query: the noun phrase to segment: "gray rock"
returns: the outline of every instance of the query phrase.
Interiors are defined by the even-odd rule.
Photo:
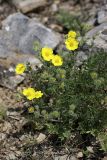
[[[86,147],[88,152],[93,153],[94,153],[93,147],[91,146],[87,146],[89,147]]]
[[[39,41],[42,46],[48,46],[52,48],[55,48],[59,43],[61,39],[60,38],[59,34],[55,34],[51,29],[47,28],[40,23],[38,22],[31,21],[28,25],[28,30],[27,34],[24,35],[21,39],[19,45],[20,50],[24,53],[33,53],[33,54],[35,53],[32,48],[33,48],[33,45],[34,41]]]
[[[90,38],[89,39],[97,36],[98,34],[99,36],[99,32],[100,34],[103,30],[107,29],[107,23],[104,23],[98,26],[93,28],[93,29],[86,33],[86,38]]]
[[[99,24],[106,22],[107,22],[107,11],[103,10],[102,10],[98,12],[98,16],[97,20]]]
[[[59,44],[61,40],[61,36],[57,33],[54,32],[50,29],[46,27],[36,20],[29,19],[29,18],[20,13],[16,13],[12,15],[10,15],[5,21],[4,20],[2,24],[3,26],[3,31],[4,29],[7,35],[5,38],[6,40],[7,38],[9,45],[8,43],[9,50],[12,47],[13,50],[15,50],[19,52],[26,53],[30,53],[34,54],[35,52],[33,50],[33,45],[34,41],[38,41],[40,42],[42,46],[48,46],[52,48],[54,48]],[[14,47],[13,48],[11,45],[12,43]]]
[[[87,61],[88,55],[86,55],[86,53],[82,51],[79,51],[76,57],[76,66],[80,66],[86,59]]]
[[[17,87],[17,85],[24,81],[24,77],[19,75],[15,75],[17,76],[11,76],[7,78],[4,78],[0,83],[1,85],[6,87],[10,89],[15,89],[13,88]]]
[[[24,76],[19,75],[15,75],[14,72],[14,68],[11,67],[8,71],[6,68],[2,67],[0,67],[0,86],[1,86],[11,89],[15,89],[13,88],[17,87],[17,85],[21,83],[22,81],[23,83],[24,77]]]
[[[96,27],[89,31],[86,35],[87,43],[91,45],[93,45],[93,47],[100,49],[105,49],[103,50],[107,51],[107,23],[102,23],[102,24]]]
[[[53,3],[51,7],[52,12],[57,12],[58,10],[58,4],[57,3]]]
[[[90,18],[87,23],[87,24],[89,27],[93,27],[95,24],[97,19],[95,18]]]
[[[39,7],[44,6],[48,3],[47,2],[46,0],[12,0],[12,3],[19,9],[24,13],[31,11],[34,9],[38,8]]]

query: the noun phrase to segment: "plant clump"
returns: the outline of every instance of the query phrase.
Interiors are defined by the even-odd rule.
[[[100,51],[92,56],[79,67],[75,65],[76,58],[75,58],[78,53],[79,48],[79,41],[75,31],[70,31],[66,37],[65,42],[67,51],[63,51],[59,54],[55,55],[52,49],[47,47],[41,48],[40,54],[40,58],[43,64],[42,67],[37,69],[38,70],[33,70],[30,65],[26,66],[26,73],[30,80],[30,88],[24,89],[21,95],[24,95],[25,101],[27,101],[27,105],[24,106],[28,112],[27,117],[32,120],[35,125],[35,129],[39,130],[44,129],[47,133],[52,135],[56,135],[62,140],[69,140],[72,134],[78,132],[81,134],[87,134],[89,133],[97,137],[101,137],[100,134],[104,133],[105,135],[105,130],[107,126],[107,55],[104,51]],[[70,47],[68,47],[68,41],[71,41]]]
[[[63,26],[64,32],[66,32],[72,29],[73,30],[74,30],[80,34],[80,35],[84,36],[85,34],[85,33],[93,26],[86,24],[86,22],[82,20],[87,18],[86,17],[82,17],[79,15],[75,15],[63,10],[60,10],[56,17],[56,19],[59,24]]]

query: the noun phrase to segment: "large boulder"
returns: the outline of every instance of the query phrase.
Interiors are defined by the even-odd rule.
[[[12,56],[13,52],[17,53],[30,54],[35,54],[35,50],[34,52],[33,47],[35,41],[39,41],[42,47],[44,46],[48,46],[49,47],[54,48],[59,44],[61,40],[61,36],[57,33],[54,32],[50,29],[46,27],[42,24],[36,20],[28,18],[28,17],[20,13],[16,13],[12,15],[11,15],[5,20],[3,21],[2,25],[2,29],[0,32],[0,57],[3,57]]]

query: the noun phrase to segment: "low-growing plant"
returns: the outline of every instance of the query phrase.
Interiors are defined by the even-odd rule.
[[[83,17],[82,19],[80,15],[74,15],[66,11],[61,10],[61,12],[60,10],[56,17],[57,20],[59,24],[63,26],[66,32],[67,31],[68,31],[72,29],[80,33],[82,36],[86,34],[85,33],[92,27],[86,23],[85,24],[85,20],[83,23]]]
[[[1,104],[0,107],[0,120],[4,120],[2,119],[6,118],[6,112],[7,110],[5,105],[3,104]]]
[[[33,70],[29,63],[26,67],[22,64],[18,65],[16,68],[16,73],[19,74],[26,70],[27,78],[31,79],[30,80],[30,87],[23,90],[23,94],[27,102],[25,106],[24,106],[27,110],[27,117],[31,120],[35,127],[35,129],[39,130],[44,129],[48,133],[57,135],[60,139],[64,140],[65,139],[69,139],[72,133],[80,132],[81,134],[86,133],[90,133],[94,135],[98,136],[100,132],[102,133],[107,126],[107,54],[103,51],[99,51],[98,53],[94,54],[86,61],[79,67],[75,66],[76,56],[79,50],[77,50],[79,43],[75,32],[70,31],[67,37],[65,42],[66,46],[70,51],[61,51],[60,54],[54,55],[53,50],[47,47],[41,49],[40,54],[40,58],[43,65],[35,70]]]
[[[100,132],[98,135],[98,139],[100,142],[102,148],[106,153],[107,149],[107,132],[103,133],[105,132]]]

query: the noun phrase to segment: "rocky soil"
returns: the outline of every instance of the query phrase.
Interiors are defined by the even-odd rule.
[[[42,63],[37,59],[38,53],[34,52],[33,47],[33,42],[38,40],[42,46],[46,45],[53,48],[54,50],[58,49],[59,45],[63,45],[62,37],[65,32],[65,28],[57,22],[56,18],[56,14],[62,9],[76,15],[76,14],[80,14],[83,18],[85,14],[86,24],[91,24],[91,29],[85,36],[89,45],[93,42],[93,46],[97,48],[102,48],[107,51],[107,0],[79,0],[81,1],[75,0],[54,0],[56,1],[48,0],[38,0],[27,0],[23,1],[9,0],[5,1],[1,0],[0,3],[0,144],[0,160],[46,160],[76,160],[81,159],[85,160],[82,149],[78,147],[74,150],[69,150],[68,146],[64,146],[64,148],[59,148],[57,142],[55,146],[52,145],[52,141],[44,133],[34,132],[31,128],[31,124],[29,124],[23,115],[23,105],[24,103],[20,96],[20,91],[23,87],[24,76],[16,76],[14,73],[14,68],[17,63],[24,62],[22,63],[30,62],[33,66],[35,65],[39,66]],[[89,146],[87,145],[90,155],[89,160],[107,160],[106,153],[100,151],[98,142],[94,140]],[[79,62],[86,59],[87,57],[86,53],[82,51],[79,54],[77,58]],[[85,143],[83,139],[81,143]]]

